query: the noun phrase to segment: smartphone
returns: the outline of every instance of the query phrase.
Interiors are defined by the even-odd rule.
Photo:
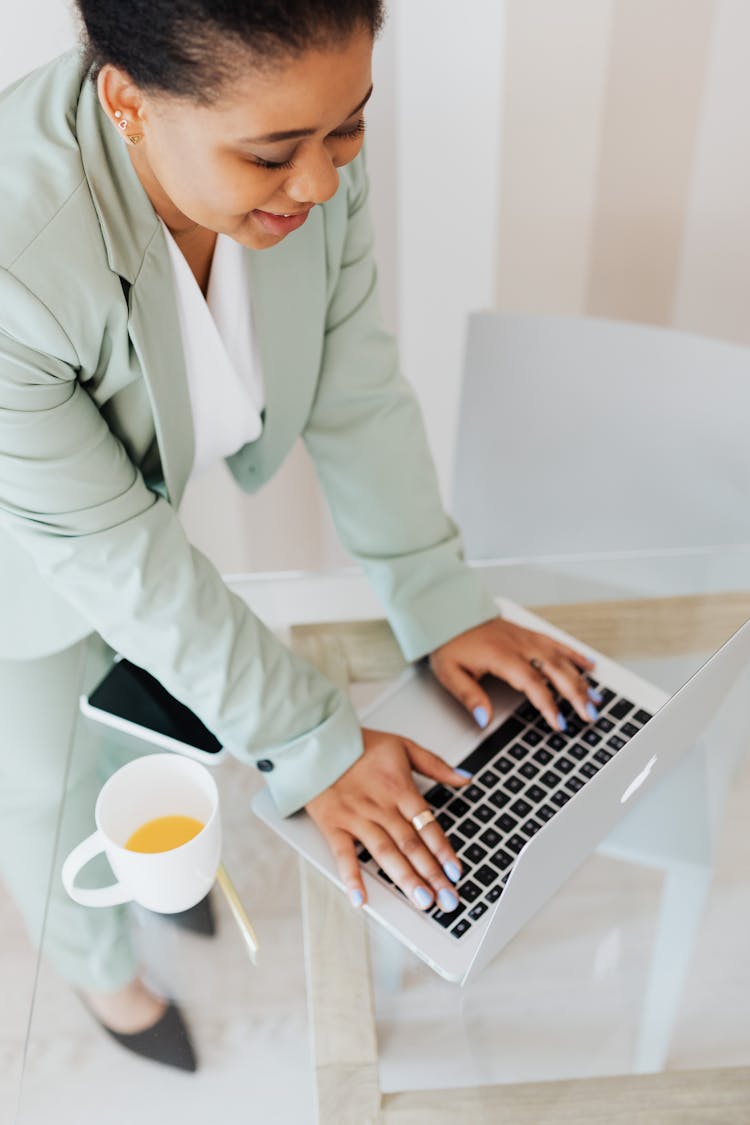
[[[209,765],[217,763],[227,752],[213,734],[187,706],[173,697],[158,680],[145,670],[118,654],[114,659],[113,667],[88,696],[81,694],[79,701],[80,710],[85,716],[141,741],[145,741],[166,750],[182,754]]]

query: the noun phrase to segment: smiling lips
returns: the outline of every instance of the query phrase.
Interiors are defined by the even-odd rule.
[[[301,211],[290,213],[278,214],[257,209],[252,212],[257,218],[261,225],[270,233],[277,236],[283,236],[301,227],[306,220],[312,207]]]

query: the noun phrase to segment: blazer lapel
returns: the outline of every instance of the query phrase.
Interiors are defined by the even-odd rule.
[[[168,500],[176,509],[179,505],[192,469],[194,454],[194,429],[171,265],[163,233],[160,227],[147,248],[137,280],[130,290],[128,331],[139,362],[150,400]]]
[[[240,485],[252,491],[273,474],[301,432],[315,393],[322,357],[326,303],[325,249],[322,210],[315,207],[303,228],[270,249],[247,252],[254,327],[259,346],[265,390],[264,428],[260,437],[225,460]]]
[[[104,113],[93,85],[85,79],[80,95],[76,123],[80,150],[92,196],[98,215],[110,268],[121,277],[124,291],[128,294],[128,330],[142,373],[152,410],[168,502],[178,508],[191,471],[194,455],[193,423],[170,258],[159,220],[128,156],[124,142]]]

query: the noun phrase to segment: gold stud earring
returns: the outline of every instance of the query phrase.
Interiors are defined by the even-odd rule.
[[[134,134],[128,136],[127,139],[132,145],[137,145],[141,142],[143,138],[143,134]]]

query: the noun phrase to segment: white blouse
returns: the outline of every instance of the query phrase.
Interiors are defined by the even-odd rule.
[[[191,478],[260,436],[265,395],[260,357],[253,327],[252,309],[244,248],[224,234],[217,235],[209,282],[205,299],[188,263],[165,224],[161,220],[171,258],[193,420],[195,450]]]

